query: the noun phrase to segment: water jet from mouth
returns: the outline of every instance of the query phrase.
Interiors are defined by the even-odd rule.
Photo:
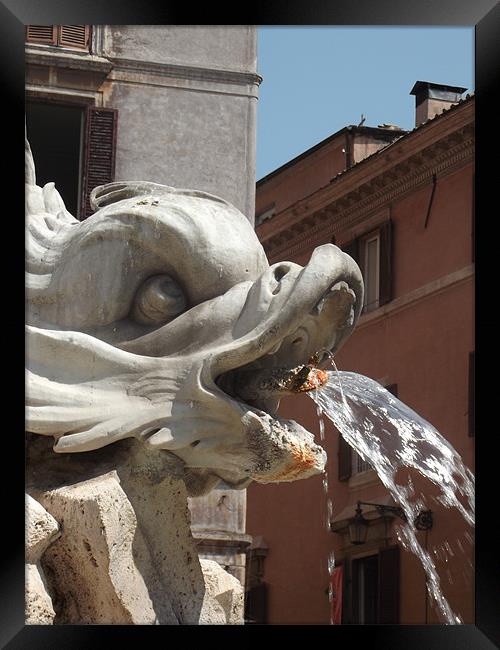
[[[433,426],[375,381],[358,373],[339,371],[328,371],[328,381],[318,390],[308,393],[324,415],[330,419],[345,439],[357,453],[375,469],[382,482],[406,516],[407,522],[398,527],[397,535],[402,546],[416,555],[422,564],[426,575],[428,593],[437,607],[443,621],[448,624],[462,623],[461,619],[451,608],[442,591],[435,565],[429,553],[418,543],[414,521],[420,511],[427,507],[425,495],[415,495],[411,477],[401,483],[396,480],[402,471],[415,470],[429,481],[439,492],[436,501],[448,508],[455,508],[462,516],[467,526],[474,526],[474,476],[464,464],[456,451]]]

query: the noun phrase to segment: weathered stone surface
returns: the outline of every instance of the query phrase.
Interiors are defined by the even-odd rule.
[[[30,623],[115,624],[243,624],[244,591],[241,583],[214,561],[199,560],[196,540],[192,537],[186,489],[183,480],[182,463],[174,456],[158,450],[149,450],[137,441],[128,440],[114,446],[94,452],[63,457],[52,453],[45,438],[36,438],[29,447],[27,482],[39,517],[50,522],[51,539],[58,535],[44,550],[40,566],[31,565],[27,579],[27,617]]]
[[[39,457],[30,456],[30,482],[41,478],[36,468],[43,464],[45,485],[31,486],[32,493],[61,525],[61,535],[44,553],[42,563],[53,599],[56,614],[55,623],[120,624],[190,624],[199,622],[205,591],[203,576],[191,532],[186,490],[182,477],[182,467],[177,458],[161,451],[148,450],[138,442],[124,441],[122,447],[63,458],[54,454],[42,461],[44,450],[40,449]]]
[[[39,561],[47,547],[60,535],[58,523],[39,503],[28,494],[25,494],[25,522],[26,562],[31,563],[35,563]]]
[[[45,555],[44,566],[49,576],[58,604],[58,623],[100,623],[109,624],[128,623],[145,624],[155,622],[156,616],[143,578],[137,570],[133,557],[133,545],[137,527],[135,515],[115,475],[112,473],[101,478],[54,490],[40,497],[64,524],[64,533],[58,544]],[[175,616],[170,612],[166,622],[175,622]]]
[[[25,616],[27,624],[51,624],[55,616],[52,602],[40,563],[40,559],[50,544],[54,542],[60,535],[59,527],[57,521],[34,499],[26,493],[25,498],[25,541],[26,557],[25,580],[26,602]]]
[[[246,549],[253,539],[245,533],[246,490],[233,490],[223,486],[218,486],[205,496],[187,499],[191,514],[193,535],[197,541],[199,557],[204,559],[216,561],[229,573],[239,579],[241,583],[245,584]]]
[[[244,589],[239,580],[232,576],[221,567],[217,562],[205,559],[201,559],[201,565],[204,577],[206,590],[203,608],[200,623],[214,623],[216,618],[220,618],[220,610],[222,610],[224,619],[222,622],[228,624],[244,624]]]
[[[51,624],[54,622],[55,614],[51,598],[49,594],[45,580],[39,564],[27,563],[25,573],[25,618],[26,624],[41,625]]]

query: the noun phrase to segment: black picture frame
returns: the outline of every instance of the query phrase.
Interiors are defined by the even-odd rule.
[[[491,263],[499,254],[491,248],[498,241],[494,232],[496,215],[493,211],[498,185],[498,164],[488,161],[488,153],[498,151],[498,99],[496,73],[500,65],[500,6],[496,0],[425,0],[419,2],[386,0],[342,0],[307,3],[291,0],[264,4],[264,8],[242,6],[234,24],[278,25],[421,25],[476,26],[476,214],[480,215],[476,229],[476,271],[477,275],[476,338],[480,373],[482,362],[485,375],[495,346],[496,322],[493,309],[496,281]],[[22,481],[24,410],[21,402],[25,382],[18,350],[24,350],[21,320],[24,316],[23,291],[17,284],[17,278],[23,278],[24,264],[16,247],[7,263],[7,250],[4,259],[4,323],[8,331],[3,345],[11,352],[7,386],[13,390],[4,405],[4,458],[15,470],[13,479],[3,481],[4,490],[3,551],[1,555],[0,646],[11,649],[60,648],[99,648],[123,641],[134,644],[154,635],[156,643],[171,639],[172,627],[159,626],[24,626],[24,486],[16,484],[16,476]],[[499,580],[496,522],[493,507],[497,462],[490,442],[484,426],[476,452],[477,496],[476,564],[476,624],[459,626],[247,626],[243,627],[191,626],[176,630],[183,641],[193,642],[191,635],[200,635],[199,640],[220,642],[235,641],[282,643],[288,637],[300,644],[324,639],[329,643],[347,642],[352,647],[379,645],[387,649],[486,650],[500,646]],[[14,147],[4,145],[3,152],[11,178],[6,179],[3,192],[13,201],[13,210],[4,206],[4,240],[9,241],[12,234],[24,237],[23,220],[19,214],[24,155],[20,146],[24,133],[24,25],[34,24],[220,24],[232,17],[212,4],[205,6],[211,10],[197,14],[167,3],[89,0],[84,3],[73,0],[4,0],[0,6],[2,86],[5,104],[4,137],[11,129],[15,136]],[[498,400],[495,381],[483,381],[477,395],[478,412],[489,413],[488,425],[496,422],[494,407]],[[20,408],[14,406],[19,398]]]

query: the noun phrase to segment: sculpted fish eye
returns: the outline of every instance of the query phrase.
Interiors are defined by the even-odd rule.
[[[131,319],[138,323],[146,325],[162,324],[170,321],[185,311],[187,307],[187,301],[182,289],[176,280],[169,275],[165,274],[152,276],[144,281],[135,294],[130,315]]]

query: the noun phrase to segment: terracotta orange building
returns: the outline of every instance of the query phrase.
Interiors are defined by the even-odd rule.
[[[474,472],[474,95],[463,96],[466,89],[418,81],[410,92],[416,97],[415,128],[407,132],[393,125],[347,126],[257,182],[256,227],[271,264],[286,259],[305,265],[316,245],[332,242],[351,254],[360,264],[365,280],[365,306],[357,328],[335,358],[338,369],[355,371],[376,380],[436,427],[462,457],[465,464]],[[419,561],[397,541],[398,515],[375,506],[362,505],[363,516],[369,521],[367,541],[362,544],[351,544],[348,525],[353,520],[358,501],[395,506],[373,469],[347,446],[333,426],[326,420],[325,441],[321,442],[315,404],[306,396],[282,401],[280,414],[296,419],[313,432],[328,454],[328,493],[320,476],[294,483],[275,485],[251,485],[248,490],[247,532],[255,538],[249,556],[247,621],[276,624],[328,624],[332,616],[337,623],[382,623],[419,624],[443,622],[427,594],[425,575]],[[432,505],[432,527],[417,533],[419,541],[434,561],[445,597],[464,623],[474,623],[473,532],[458,513],[433,500],[433,488],[414,475],[415,488],[426,493]],[[328,557],[334,558],[333,599],[329,599]]]

